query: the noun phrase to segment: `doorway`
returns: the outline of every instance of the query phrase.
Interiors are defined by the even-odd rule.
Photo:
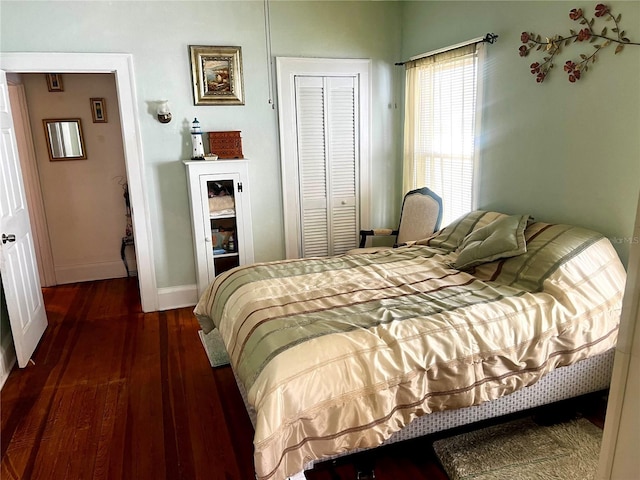
[[[87,73],[58,75],[61,84],[58,90],[51,90],[44,74],[34,73],[17,74],[9,73],[7,77],[18,150],[20,158],[41,284],[43,287],[128,276],[125,262],[121,261],[121,242],[126,233],[126,173],[114,74]],[[65,125],[69,123],[77,128],[76,135],[82,142],[75,145],[82,150],[78,156],[59,155],[56,148],[48,148],[50,142],[64,139],[59,132],[42,126]],[[91,97],[100,99],[103,116],[96,119],[92,114]],[[129,248],[122,251],[130,257],[134,250]]]
[[[0,53],[0,68],[8,72],[19,73],[113,73],[115,77],[121,125],[129,197],[131,208],[133,229],[135,233],[135,246],[141,302],[143,311],[147,312],[156,311],[158,307],[158,302],[150,234],[149,218],[144,185],[142,152],[135,87],[132,54],[42,53],[30,53]]]

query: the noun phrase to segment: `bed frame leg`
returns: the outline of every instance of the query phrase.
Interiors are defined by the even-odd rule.
[[[306,475],[305,477],[304,471],[302,471],[288,478],[290,479],[287,480],[306,480]]]
[[[354,460],[354,467],[356,471],[356,480],[372,480],[376,479],[374,470],[375,462],[374,458],[370,455],[365,454],[355,462]]]
[[[373,470],[368,470],[365,472],[358,470],[356,477],[356,480],[373,480],[376,478]]]

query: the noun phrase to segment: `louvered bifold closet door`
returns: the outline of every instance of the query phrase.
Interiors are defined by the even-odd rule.
[[[355,77],[301,77],[296,77],[296,122],[298,133],[298,162],[300,185],[302,253],[304,257],[342,254],[357,245],[359,226],[358,218],[357,185],[358,152],[357,147],[357,112],[356,107],[357,85]]]

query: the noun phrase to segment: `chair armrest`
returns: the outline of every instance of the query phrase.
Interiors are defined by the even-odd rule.
[[[359,248],[364,248],[366,243],[367,238],[370,236],[385,236],[398,235],[398,230],[394,230],[385,228],[385,229],[361,230],[360,231],[360,241]]]

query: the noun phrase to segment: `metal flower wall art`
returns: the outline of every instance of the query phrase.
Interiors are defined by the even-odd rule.
[[[530,67],[531,73],[535,75],[537,83],[542,83],[549,74],[556,56],[560,54],[563,47],[568,47],[576,43],[591,44],[593,50],[580,54],[578,58],[565,61],[564,70],[568,75],[568,80],[573,83],[581,79],[584,75],[595,62],[600,51],[613,43],[617,44],[614,53],[619,54],[628,45],[640,45],[640,43],[633,42],[626,36],[626,32],[620,27],[621,14],[615,16],[606,4],[598,4],[595,8],[595,17],[590,19],[585,16],[583,10],[579,8],[572,9],[569,14],[569,18],[579,24],[579,30],[569,29],[569,36],[556,35],[544,38],[537,34],[524,31],[521,35],[522,44],[519,48],[519,55],[526,58],[532,50],[542,51],[544,56],[541,61],[532,63]],[[596,18],[601,22],[613,22],[612,28],[605,27],[596,29]]]

